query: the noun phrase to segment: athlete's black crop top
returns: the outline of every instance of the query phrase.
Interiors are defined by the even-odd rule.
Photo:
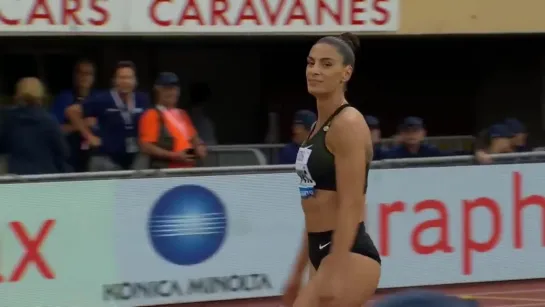
[[[335,116],[339,114],[344,108],[349,107],[349,104],[344,104],[339,107],[330,117],[313,137],[306,140],[301,146],[299,150],[296,162],[296,171],[301,179],[300,187],[301,195],[304,199],[313,195],[315,189],[337,191],[335,165],[334,156],[327,148],[325,139],[331,123]],[[365,194],[367,190],[367,179],[370,165],[367,162],[366,171],[366,183],[364,189]],[[311,134],[314,132],[315,126],[311,130]],[[365,146],[363,143],[361,146]]]

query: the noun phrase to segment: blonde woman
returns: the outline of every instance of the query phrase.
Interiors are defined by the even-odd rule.
[[[67,145],[59,126],[53,118],[42,106],[45,99],[45,88],[41,81],[34,77],[25,77],[16,83],[15,94],[12,105],[3,111],[2,118],[0,122],[0,153],[8,155],[8,173],[15,174],[42,174],[59,173],[68,171],[66,161],[69,153]]]

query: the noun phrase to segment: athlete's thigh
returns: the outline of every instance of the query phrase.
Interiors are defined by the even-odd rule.
[[[341,266],[346,270],[342,272],[343,280],[343,292],[339,295],[350,305],[342,307],[360,307],[372,297],[378,287],[381,271],[380,264],[371,258],[355,253],[350,253],[346,265]],[[314,279],[316,283],[329,277],[324,275],[323,272],[330,271],[329,266],[335,265],[330,257],[328,255],[321,263],[320,267]],[[332,270],[339,269],[337,268],[332,268]]]
[[[296,299],[293,307],[313,307],[317,306],[318,300],[317,290],[318,286],[317,285],[317,281],[315,280],[316,270],[309,261],[308,270],[308,280],[303,283],[305,285],[301,289]]]

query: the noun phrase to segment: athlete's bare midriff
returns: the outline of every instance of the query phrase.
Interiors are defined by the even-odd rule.
[[[307,232],[323,232],[337,229],[338,203],[337,191],[317,190],[314,196],[307,199],[302,199],[302,207],[304,212],[306,229]],[[362,222],[364,219],[364,207],[362,204],[360,214]]]

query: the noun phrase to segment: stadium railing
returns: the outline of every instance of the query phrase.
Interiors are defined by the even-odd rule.
[[[44,175],[8,175],[0,176],[0,184],[17,183],[59,181],[114,179],[126,179],[164,177],[176,177],[222,175],[267,173],[288,172],[294,172],[294,165],[254,165],[250,166],[203,167],[194,168],[180,169],[140,170],[105,172],[73,173]],[[378,161],[371,164],[371,169],[402,168],[429,167],[440,167],[470,165],[478,165],[473,156],[456,156],[452,157],[428,158],[399,159]],[[491,156],[495,164],[532,163],[536,163],[545,161],[545,152],[530,152],[526,153],[500,154]]]
[[[229,163],[215,164],[209,164],[214,166],[221,165],[251,165],[260,164],[255,162],[257,158],[247,159],[248,152],[245,152],[249,149],[254,149],[260,151],[268,162],[264,164],[278,164],[278,159],[279,151],[287,144],[243,144],[239,145],[225,145],[209,146],[209,152],[216,152],[219,157],[219,160],[229,161]],[[447,136],[427,137],[424,141],[425,143],[432,144],[444,151],[455,152],[470,152],[473,148],[475,138],[473,136],[465,135],[461,135],[459,136]],[[395,142],[393,138],[382,139],[381,143],[386,147],[391,147]],[[236,150],[245,150],[237,158]],[[223,158],[224,155],[229,155],[229,158]]]

